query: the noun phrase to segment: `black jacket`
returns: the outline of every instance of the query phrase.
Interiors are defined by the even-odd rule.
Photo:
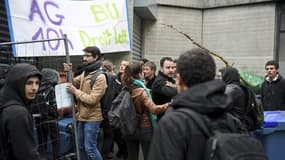
[[[232,107],[230,110],[230,112],[242,121],[243,121],[247,110],[248,110],[246,107],[246,102],[248,98],[249,97],[246,97],[244,92],[242,88],[241,87],[240,81],[240,77],[237,69],[231,67],[227,67],[223,70],[222,74],[222,78],[226,83],[226,88],[225,93],[231,97],[232,99]]]
[[[8,160],[25,160],[27,159],[31,160],[35,160],[39,159],[33,133],[34,131],[33,121],[29,106],[31,102],[25,98],[25,83],[28,78],[36,75],[40,75],[40,73],[34,66],[26,64],[19,64],[10,69],[8,75],[7,73],[6,81],[0,96],[0,102],[4,108],[1,114],[1,132],[0,136],[1,140],[1,145],[4,145],[4,148],[8,149]]]
[[[42,79],[40,87],[37,95],[32,104],[33,113],[36,114],[40,114],[40,117],[35,119],[42,121],[51,120],[56,120],[58,115],[57,112],[57,107],[55,93],[55,87],[59,82],[59,75],[57,71],[53,69],[48,68],[44,68],[41,70],[42,78]]]
[[[145,79],[146,83],[146,87],[151,90],[152,88],[152,86],[156,78],[156,76],[155,76],[151,79]]]
[[[168,77],[161,72],[159,72],[154,81],[152,85],[152,90],[151,88],[152,94],[152,98],[154,103],[157,105],[163,104],[171,101],[171,100],[177,93],[177,89],[172,87],[166,86],[166,81],[168,81],[174,83],[175,83],[174,79],[169,77]]]
[[[279,73],[279,75],[276,81],[268,82],[270,81],[265,80],[262,85],[261,92],[261,100],[265,111],[266,110],[285,110],[285,80]]]
[[[203,159],[205,144],[207,139],[205,135],[197,128],[196,124],[188,115],[177,110],[177,109],[181,108],[185,108],[196,111],[202,114],[212,116],[217,116],[221,115],[226,112],[229,107],[231,103],[231,99],[224,93],[225,87],[225,83],[220,80],[215,80],[204,83],[196,85],[190,88],[182,93],[177,95],[173,101],[173,109],[167,111],[160,121],[158,127],[155,129],[152,141],[151,147],[150,147],[148,160],[199,160]]]
[[[57,108],[56,101],[54,84],[44,81],[45,82],[42,82],[38,93],[32,105],[33,110],[33,114],[40,114],[39,120],[40,119],[41,121],[52,120],[56,120],[57,118]],[[38,121],[38,118],[37,119]]]

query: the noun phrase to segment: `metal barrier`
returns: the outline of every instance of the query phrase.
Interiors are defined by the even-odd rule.
[[[64,43],[65,61],[66,63],[70,63],[70,59],[69,52],[67,35],[63,35],[65,36],[62,38],[51,39],[39,40],[28,41],[16,42],[8,42],[0,43],[0,48],[6,48],[7,53],[8,52],[10,52],[7,50],[12,50],[12,49],[15,45],[19,45],[32,44],[48,42],[57,41],[63,41]],[[46,65],[44,64],[40,64],[39,58],[38,57],[34,58],[32,57],[22,58],[18,58],[14,57],[5,61],[9,64],[3,64],[3,62],[0,62],[1,65],[0,66],[2,68],[7,68],[7,65],[10,64],[18,63],[22,63],[23,62],[32,64],[38,67],[41,66],[41,67],[45,67],[48,63],[49,62],[45,61]],[[74,105],[72,107],[71,105],[72,115],[73,122],[72,120],[73,127],[71,127],[73,131],[73,136],[76,149],[76,156],[78,160],[80,160],[79,151],[77,131],[77,126],[76,122]],[[72,78],[71,73],[73,71],[69,71],[66,75],[67,79],[67,82],[72,82]],[[67,156],[73,155],[75,154],[70,153],[68,154],[61,158],[63,158]],[[28,51],[29,53],[32,51]],[[53,58],[55,57],[51,57],[51,59]],[[61,67],[63,67],[61,63]],[[8,54],[6,53],[8,55],[10,54],[8,53]],[[9,56],[6,57],[9,58]],[[53,62],[55,61],[53,60],[52,60]]]

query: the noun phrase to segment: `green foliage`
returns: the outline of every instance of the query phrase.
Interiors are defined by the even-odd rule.
[[[255,93],[256,94],[258,94],[260,91],[262,84],[264,80],[265,79],[261,76],[247,72],[246,71],[238,70],[241,78],[241,83],[251,88]]]

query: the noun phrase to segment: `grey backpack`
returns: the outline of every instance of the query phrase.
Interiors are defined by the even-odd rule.
[[[112,127],[120,129],[121,132],[124,137],[127,137],[136,136],[137,132],[139,128],[140,120],[140,114],[136,112],[136,109],[131,96],[131,92],[129,88],[124,87],[117,97],[112,101],[112,104],[109,112],[108,113],[108,117],[110,124]]]

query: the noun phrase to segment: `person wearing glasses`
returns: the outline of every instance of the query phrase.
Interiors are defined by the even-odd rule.
[[[77,102],[77,112],[76,116],[78,123],[78,138],[80,159],[85,160],[102,160],[102,156],[97,147],[97,141],[100,129],[100,125],[103,119],[100,101],[104,95],[107,87],[107,82],[104,74],[101,74],[97,77],[93,86],[92,87],[90,83],[92,78],[98,70],[102,68],[101,53],[100,49],[94,46],[90,46],[83,49],[84,54],[83,56],[82,73],[77,76],[73,78],[73,83],[67,87],[68,91],[73,94],[76,98]],[[67,64],[64,64],[64,70],[67,71],[71,70],[71,65]]]
[[[285,110],[285,80],[279,73],[278,68],[279,70],[279,65],[277,61],[271,60],[265,64],[266,74],[265,79],[262,85],[261,92],[261,101],[265,110]]]

